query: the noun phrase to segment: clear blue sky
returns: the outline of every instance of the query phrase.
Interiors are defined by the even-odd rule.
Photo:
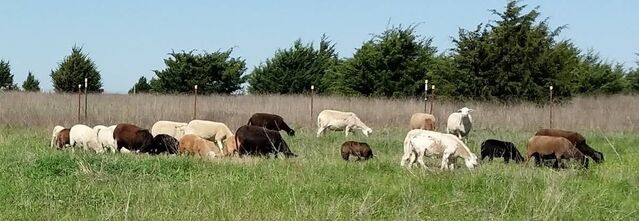
[[[476,1],[300,1],[289,0],[275,1],[132,1],[119,0],[107,1],[88,0],[84,1],[24,1],[4,1],[0,7],[0,59],[10,60],[15,81],[19,84],[25,79],[28,71],[32,71],[40,81],[44,91],[52,88],[49,74],[70,51],[73,45],[83,46],[84,50],[94,61],[101,72],[105,91],[117,93],[126,92],[141,75],[152,77],[155,70],[164,68],[163,60],[171,50],[199,50],[214,51],[234,47],[234,55],[246,59],[248,72],[272,55],[279,48],[288,48],[295,39],[317,42],[324,32],[334,41],[341,57],[350,57],[355,50],[373,34],[383,32],[389,23],[407,25],[419,23],[418,34],[433,38],[434,44],[440,52],[452,48],[451,38],[456,36],[459,28],[473,29],[477,24],[496,19],[488,10],[493,9],[503,10],[506,0]],[[567,24],[569,28],[562,32],[560,39],[570,39],[582,49],[595,49],[603,58],[622,63],[629,68],[636,66],[635,61],[639,59],[639,42],[636,38],[639,33],[639,13],[635,13],[639,5],[639,1],[575,1],[546,1],[522,1],[530,8],[539,6],[543,17],[549,17],[551,27]]]

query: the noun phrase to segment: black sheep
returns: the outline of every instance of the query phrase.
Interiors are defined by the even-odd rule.
[[[481,160],[488,156],[490,161],[495,157],[503,157],[505,162],[508,163],[512,158],[517,163],[523,162],[524,160],[523,156],[519,152],[514,144],[510,142],[493,139],[488,139],[481,143]]]

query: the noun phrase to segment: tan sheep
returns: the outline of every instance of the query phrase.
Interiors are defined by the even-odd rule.
[[[235,152],[235,145],[228,143],[229,150],[221,150],[216,147],[215,143],[204,139],[196,135],[190,134],[185,134],[179,141],[179,154],[195,155],[212,159],[212,158],[226,156],[230,154]]]
[[[577,159],[581,161],[581,165],[585,168],[589,167],[588,166],[588,160],[584,154],[580,151],[567,139],[563,137],[541,136],[534,136],[529,139],[527,146],[527,160],[530,160],[532,156],[535,158],[535,162],[537,166],[541,166],[543,159],[555,159],[556,161],[554,165],[555,168],[561,168],[561,159]]]
[[[429,130],[434,131],[436,128],[437,121],[434,115],[423,113],[416,113],[412,115],[409,123],[410,129],[416,129]]]

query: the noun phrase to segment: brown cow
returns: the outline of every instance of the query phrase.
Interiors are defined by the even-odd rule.
[[[249,125],[244,125],[237,129],[235,136],[236,142],[238,149],[239,156],[247,155],[260,155],[265,156],[271,153],[273,153],[276,158],[278,153],[283,153],[285,157],[296,157],[297,155],[291,152],[287,144],[278,131],[270,130],[262,127]]]
[[[586,139],[580,134],[576,132],[564,130],[556,129],[541,129],[534,134],[539,135],[559,137],[563,137],[567,139],[578,149],[584,154],[592,158],[596,163],[600,163],[604,161],[604,157],[602,153],[593,149],[586,143]]]
[[[561,159],[577,159],[581,161],[581,165],[585,168],[588,168],[588,158],[581,152],[567,139],[562,137],[544,136],[534,136],[529,139],[527,146],[527,158],[529,161],[531,157],[534,157],[536,165],[539,166],[542,164],[542,160],[547,159],[556,159],[554,166],[556,168],[561,168]]]
[[[153,137],[149,130],[141,128],[132,124],[126,123],[122,123],[117,125],[114,131],[113,136],[115,140],[117,147],[118,153],[123,147],[131,151],[138,151],[144,149],[153,142]]]
[[[70,129],[66,128],[62,130],[57,134],[56,142],[56,146],[59,150],[67,146],[65,145],[70,145]]]
[[[351,141],[347,141],[342,144],[341,151],[341,155],[344,160],[348,161],[350,155],[353,155],[357,157],[357,161],[362,159],[367,160],[373,157],[373,153],[369,145],[366,143]]]
[[[289,136],[295,136],[295,131],[286,124],[281,116],[273,114],[265,113],[256,113],[251,116],[247,124],[248,125],[260,126],[272,130],[278,131],[285,130]]]

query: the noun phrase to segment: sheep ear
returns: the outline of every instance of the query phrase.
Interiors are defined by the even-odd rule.
[[[473,109],[469,109],[469,112],[473,112],[474,110]]]

